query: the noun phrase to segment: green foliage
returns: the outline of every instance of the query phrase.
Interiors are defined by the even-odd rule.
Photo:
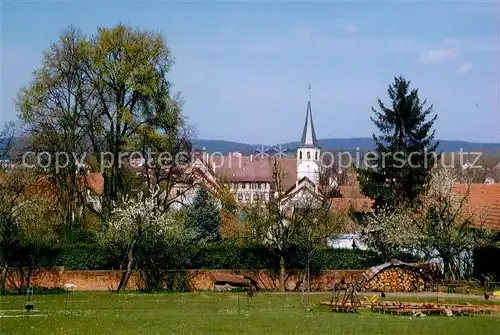
[[[256,270],[274,270],[278,268],[279,261],[275,254],[261,246],[241,246],[230,243],[217,243],[219,244],[192,245],[187,248],[171,246],[167,249],[159,250],[152,246],[146,250],[156,263],[165,268],[159,276],[164,283],[169,283],[172,290],[181,285],[183,271],[193,269],[233,269]],[[75,244],[63,246],[59,249],[52,251],[51,262],[45,265],[50,266],[62,266],[69,270],[102,270],[119,268],[125,252],[121,255],[99,246],[90,244]],[[355,249],[331,249],[321,246],[317,251],[317,255],[311,261],[311,270],[340,269],[363,269],[380,264],[384,261],[377,253]],[[305,265],[298,260],[297,250],[292,250],[289,259],[289,267],[291,271],[304,269]],[[141,266],[141,268],[148,268],[148,266]],[[138,256],[139,260],[143,256]]]
[[[189,265],[190,269],[241,269],[258,270],[267,269],[269,270],[278,269],[279,265],[279,258],[267,248],[260,246],[252,246],[242,247],[230,244],[218,244],[212,245],[200,246],[195,256]],[[362,269],[380,264],[382,260],[375,252],[365,251],[357,249],[353,250],[349,249],[333,249],[322,247],[317,249],[317,253],[311,262],[311,268],[316,270],[335,269]],[[306,267],[300,260],[300,256],[296,248],[291,248],[288,258],[288,270],[300,270]]]
[[[197,193],[192,205],[188,209],[186,216],[186,227],[194,233],[194,241],[201,243],[213,243],[221,240],[220,226],[221,224],[221,215],[214,198],[204,189],[200,188]]]
[[[384,262],[379,255],[372,251],[366,251],[358,249],[336,249],[318,248],[317,255],[312,261],[311,268],[316,270],[331,269],[363,269],[378,265]]]
[[[373,139],[376,145],[375,156],[370,156],[374,159],[367,163],[371,166],[358,168],[358,176],[362,192],[367,196],[375,200],[375,206],[379,208],[386,206],[392,207],[401,204],[412,204],[425,190],[425,186],[429,180],[431,171],[437,157],[435,153],[438,143],[433,143],[434,135],[432,128],[437,116],[429,118],[434,106],[425,107],[426,101],[421,102],[418,93],[418,89],[410,89],[410,82],[401,76],[394,79],[394,83],[389,86],[388,93],[391,103],[391,107],[386,107],[382,101],[378,99],[379,111],[372,107],[375,116],[370,118],[380,132],[378,136],[373,133]]]
[[[119,254],[114,253],[113,251],[96,244],[88,244],[81,243],[77,244],[64,245],[58,252],[57,256],[54,262],[55,266],[62,266],[66,269],[71,270],[94,270],[117,269],[119,265]]]

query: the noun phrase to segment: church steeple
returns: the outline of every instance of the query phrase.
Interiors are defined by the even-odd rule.
[[[309,90],[309,95],[306,112],[306,116],[300,145],[300,147],[305,148],[318,148],[318,143],[316,137],[312,116],[311,103],[310,95],[311,89],[311,85],[309,85],[308,92]]]
[[[306,117],[301,141],[297,151],[297,179],[299,182],[302,178],[306,177],[314,183],[317,184],[319,181],[319,167],[321,151],[317,141],[312,117],[311,102],[310,96],[311,88],[309,84],[309,97],[306,112]]]

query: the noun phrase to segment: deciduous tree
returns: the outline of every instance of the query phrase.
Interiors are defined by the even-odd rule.
[[[43,160],[43,169],[38,165],[39,170],[49,174],[51,181],[57,190],[57,198],[63,221],[67,223],[75,222],[77,208],[82,205],[83,200],[80,192],[81,180],[78,176],[86,172],[84,166],[89,152],[87,142],[90,125],[85,118],[84,111],[94,107],[86,92],[83,69],[85,57],[83,46],[85,37],[76,27],[71,27],[61,34],[58,42],[51,45],[43,54],[42,67],[33,73],[34,77],[30,85],[22,89],[17,98],[17,106],[20,118],[24,123],[30,142],[31,149],[39,153],[46,152],[50,155],[39,155]]]
[[[311,251],[311,246],[318,240],[319,235],[314,234],[307,228],[308,224],[313,224],[317,227],[325,228],[330,226],[330,203],[312,189],[306,191],[297,203],[286,194],[284,182],[285,174],[280,165],[278,160],[272,159],[273,169],[273,186],[275,193],[268,202],[258,201],[244,209],[249,225],[248,232],[250,240],[265,246],[279,257],[279,287],[281,291],[285,291],[285,283],[287,264],[290,260],[292,249],[300,244],[307,253]],[[311,260],[311,257],[306,257],[306,262]],[[318,230],[318,234],[324,233]]]
[[[158,245],[166,246],[171,244],[165,242],[178,238],[182,241],[185,232],[182,225],[178,224],[173,213],[166,211],[158,205],[157,200],[158,189],[153,189],[146,195],[140,192],[134,197],[125,196],[120,206],[114,209],[108,223],[102,238],[103,243],[114,245],[126,251],[127,257],[127,268],[124,273],[117,289],[118,292],[126,288],[130,278],[134,269],[142,270],[145,275],[149,274],[146,280],[158,284],[158,281],[153,279],[151,271],[155,268],[159,269],[165,264],[159,264],[151,260],[154,255],[150,254],[151,248],[157,250]],[[164,252],[169,251],[166,248]]]

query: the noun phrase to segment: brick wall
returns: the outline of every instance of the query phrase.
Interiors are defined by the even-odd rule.
[[[66,271],[61,268],[52,268],[48,269],[41,269],[32,275],[30,286],[37,287],[62,288],[65,283],[72,283],[76,285],[75,290],[92,291],[101,291],[114,290],[117,288],[123,272],[115,270],[103,271]],[[193,290],[211,290],[213,287],[213,274],[224,274],[247,275],[254,279],[258,284],[260,289],[271,290],[277,290],[279,286],[278,276],[267,271],[223,270],[190,270],[188,273],[190,285]],[[348,281],[360,279],[363,275],[364,270],[328,270],[322,272],[311,280],[311,290],[320,291],[324,291],[329,289],[343,277]],[[286,286],[288,290],[299,290],[302,280],[303,274],[290,274],[286,279]],[[21,283],[20,276],[14,271],[9,271],[7,278],[7,284],[8,288],[17,288]],[[140,278],[137,273],[134,273],[129,281],[127,290],[137,290],[140,286]]]

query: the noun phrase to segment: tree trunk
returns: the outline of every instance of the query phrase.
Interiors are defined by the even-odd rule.
[[[7,261],[5,261],[2,269],[1,276],[1,280],[0,287],[2,296],[3,295],[5,295],[6,291],[6,281],[7,277],[8,267]]]
[[[286,272],[285,265],[285,260],[283,256],[280,256],[280,260],[279,279],[279,289],[281,292],[285,292],[285,276]]]
[[[454,281],[455,279],[454,273],[451,262],[448,258],[443,258],[443,262],[444,276],[445,281]]]
[[[33,268],[31,265],[28,269],[28,272],[26,278],[26,286],[29,290],[31,284],[31,280],[33,269]]]
[[[131,276],[133,267],[134,260],[133,255],[133,244],[134,246],[133,242],[128,253],[128,260],[127,269],[123,274],[118,287],[117,289],[117,293],[126,288],[129,280]]]
[[[310,261],[308,261],[307,270],[307,297],[306,301],[307,307],[310,307]]]

